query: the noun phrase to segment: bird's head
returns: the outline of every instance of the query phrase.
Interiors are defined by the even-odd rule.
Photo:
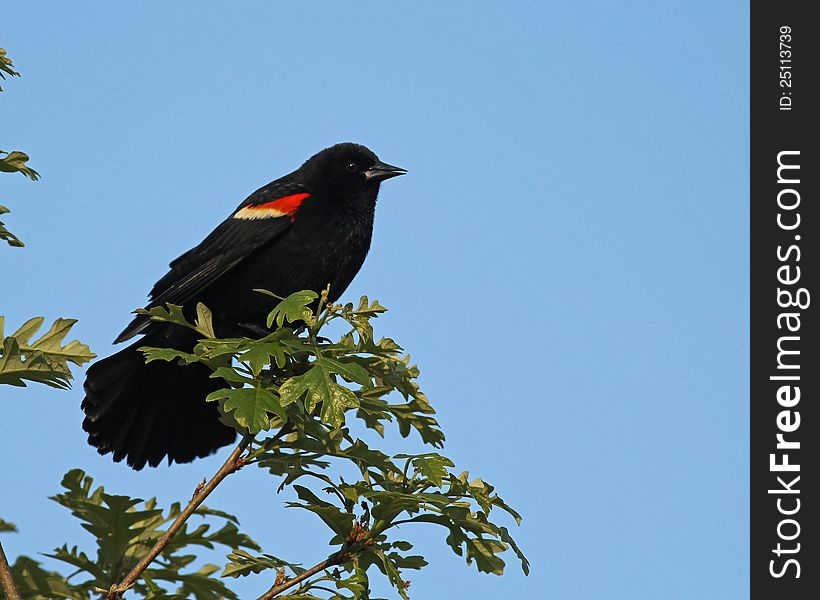
[[[341,143],[323,150],[307,160],[300,169],[313,186],[320,188],[313,191],[346,199],[361,198],[365,197],[375,199],[381,181],[407,173],[405,169],[393,166],[380,161],[376,155],[365,146],[352,143]]]

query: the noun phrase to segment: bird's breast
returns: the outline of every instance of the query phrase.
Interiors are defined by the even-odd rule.
[[[372,225],[331,220],[312,226],[308,223],[300,223],[298,217],[291,228],[270,243],[260,248],[226,275],[208,294],[209,298],[202,298],[206,305],[220,308],[214,315],[219,335],[244,335],[233,327],[238,323],[252,323],[263,326],[267,315],[276,301],[268,296],[252,291],[256,289],[265,289],[283,297],[302,290],[312,290],[319,293],[330,284],[330,301],[336,301],[349,285],[361,267],[369,249],[372,232]]]

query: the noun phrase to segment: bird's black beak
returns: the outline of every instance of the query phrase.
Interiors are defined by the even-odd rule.
[[[390,178],[408,173],[405,169],[387,164],[377,160],[371,167],[364,172],[367,181],[380,182]]]

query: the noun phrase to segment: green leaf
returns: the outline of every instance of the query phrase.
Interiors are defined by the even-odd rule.
[[[233,417],[240,425],[248,430],[253,436],[261,431],[270,429],[270,414],[276,414],[282,421],[286,420],[286,415],[283,404],[273,393],[262,387],[248,387],[236,389],[223,389],[212,392],[206,397],[206,401],[213,401],[220,400],[222,409]]]
[[[239,356],[239,360],[249,364],[254,375],[259,376],[263,369],[271,364],[271,358],[273,358],[278,368],[285,367],[288,352],[287,348],[279,341],[261,341],[253,343],[248,345],[248,349],[243,351]]]
[[[242,385],[249,384],[253,384],[255,379],[237,371],[235,368],[222,366],[214,370],[210,377],[213,378],[221,378],[230,383]]]
[[[479,571],[498,575],[502,575],[504,570],[505,564],[503,560],[496,555],[507,551],[507,546],[503,543],[497,540],[481,538],[468,538],[466,541],[466,547],[467,551],[466,556],[468,565],[474,560]]]
[[[0,519],[0,532],[16,532],[17,530],[16,525],[7,521]]]
[[[55,549],[51,554],[44,555],[63,562],[92,575],[99,580],[103,580],[107,577],[105,571],[93,560],[75,546],[69,549],[67,544]]]
[[[290,378],[282,384],[279,390],[282,405],[286,406],[301,399],[305,395],[305,408],[308,413],[312,412],[317,405],[321,404],[321,420],[334,428],[339,428],[344,421],[344,411],[359,407],[359,399],[353,391],[335,382],[331,377],[337,372],[335,362],[319,357],[310,369],[302,375]]]
[[[266,322],[268,328],[272,328],[274,321],[278,327],[282,327],[286,322],[292,323],[302,321],[308,321],[313,315],[312,310],[308,307],[319,297],[315,292],[308,290],[296,292],[281,300],[268,315]],[[256,289],[255,291],[275,297],[277,296],[265,290]]]
[[[246,534],[240,532],[236,524],[231,522],[227,522],[219,529],[209,535],[207,539],[211,542],[225,546],[232,549],[246,547],[257,551],[261,549],[257,543]]]
[[[529,575],[530,569],[530,563],[521,550],[515,541],[509,533],[508,529],[505,527],[500,527],[500,536],[502,541],[511,546],[516,555],[519,559],[521,563],[521,568],[525,575]]]
[[[207,338],[215,338],[216,336],[214,332],[212,321],[212,311],[206,307],[203,303],[199,302],[196,306],[196,312],[197,316],[195,321],[196,329]]]
[[[375,317],[383,313],[387,312],[387,309],[384,307],[376,300],[369,302],[368,296],[364,295],[360,299],[358,307],[352,311],[353,314],[371,317]]]
[[[119,580],[144,556],[146,551],[163,535],[165,527],[181,514],[180,503],[174,503],[166,513],[157,508],[155,498],[145,501],[106,493],[102,487],[94,488],[93,479],[76,468],[65,475],[62,482],[64,491],[53,498],[81,520],[83,528],[94,536],[97,542],[97,555],[93,557],[66,545],[57,549],[49,556],[71,565],[76,575],[84,572],[92,577],[86,581],[68,584],[68,591],[60,595],[44,595],[43,598],[70,598],[78,600],[90,600],[96,588],[106,589]],[[236,595],[214,576],[220,568],[214,565],[194,566],[198,555],[183,552],[195,548],[212,549],[219,544],[237,552],[246,552],[242,549],[261,550],[252,539],[238,530],[238,523],[234,515],[202,506],[194,514],[209,521],[215,517],[224,520],[219,529],[211,530],[211,521],[195,525],[190,519],[184,524],[134,586],[135,596],[160,600],[184,600],[190,598],[201,600],[238,599]],[[164,581],[178,586],[175,592],[169,592],[157,583]]]
[[[428,565],[429,563],[425,560],[423,556],[417,555],[403,556],[396,553],[390,553],[389,555],[397,566],[402,569],[408,569],[419,570]]]
[[[12,247],[23,247],[24,243],[14,234],[5,227],[4,223],[0,220],[0,240],[5,241]],[[5,214],[10,212],[9,209],[4,206],[0,205],[0,215]]]
[[[13,69],[13,63],[7,55],[6,49],[0,48],[0,78],[5,79],[7,75],[13,77],[18,77],[21,75]],[[0,88],[0,92],[3,90]]]
[[[266,570],[276,570],[283,567],[288,567],[297,575],[305,570],[298,565],[289,563],[269,554],[265,554],[261,556],[254,556],[243,550],[235,550],[227,556],[229,563],[225,565],[220,577],[232,577],[236,578],[254,574],[260,573]]]
[[[443,479],[448,473],[448,467],[455,467],[454,463],[448,458],[435,453],[425,453],[427,454],[415,455],[400,454],[395,456],[396,459],[406,459],[410,460],[415,472],[428,479],[431,483],[437,487],[441,487],[443,483]]]
[[[231,388],[210,393],[208,400],[217,401],[223,418],[239,430],[255,433],[289,423],[286,431],[259,436],[247,458],[279,478],[280,488],[293,487],[298,499],[286,505],[315,513],[331,530],[330,542],[338,565],[305,579],[286,596],[295,600],[348,600],[371,597],[367,570],[373,566],[384,574],[402,597],[407,597],[406,570],[425,567],[425,558],[411,553],[412,545],[390,537],[412,523],[432,523],[446,529],[446,544],[482,572],[501,574],[504,568],[503,552],[513,551],[527,574],[530,565],[508,530],[489,519],[505,510],[518,522],[521,517],[498,496],[490,484],[465,472],[455,474],[452,460],[437,452],[390,456],[354,437],[355,427],[344,427],[346,412],[353,409],[366,426],[384,433],[384,422],[396,422],[403,437],[415,429],[425,442],[440,446],[444,438],[433,411],[417,382],[419,371],[394,340],[361,334],[384,308],[364,297],[358,307],[329,305],[314,319],[309,310],[316,294],[286,298],[271,314],[271,323],[283,325],[261,339],[215,338],[210,311],[199,305],[194,323],[187,323],[181,307],[150,309],[153,316],[197,330],[203,337],[189,352],[145,348],[148,359],[204,363]],[[96,555],[65,545],[50,555],[77,570],[62,593],[42,596],[90,600],[94,587],[106,589],[131,569],[182,510],[179,503],[162,512],[156,502],[109,494],[77,469],[64,477],[64,492],[54,499],[70,509],[97,541]],[[221,546],[231,551],[220,574],[225,578],[268,572],[264,577],[272,583],[283,568],[298,576],[305,569],[263,552],[240,528],[234,516],[203,507],[196,513],[206,520],[186,522],[129,593],[150,600],[210,600],[238,598],[217,577],[218,567],[202,563],[198,553]],[[336,318],[358,324],[335,342],[319,335],[319,330]],[[33,319],[14,334],[19,346],[30,343],[43,322]],[[312,329],[308,331],[283,326],[292,319],[304,320],[306,314]],[[387,402],[393,392],[398,392],[405,401]],[[48,576],[38,571],[43,586],[51,585]],[[344,479],[328,469],[339,465]]]
[[[185,316],[182,306],[170,303],[165,306],[159,306],[148,308],[139,308],[134,311],[135,314],[149,316],[151,320],[176,324],[191,329],[195,331],[205,338],[215,338],[212,322],[212,313],[204,304],[198,303],[196,307],[196,317],[194,323],[190,323]]]
[[[179,581],[182,585],[178,588],[177,592],[181,598],[193,598],[196,600],[239,600],[239,597],[222,582],[211,575],[220,569],[215,565],[205,565],[195,573],[185,574],[172,573],[168,580],[175,581]]]
[[[310,511],[318,515],[338,536],[345,537],[351,532],[354,518],[353,514],[342,510],[330,503],[319,499],[312,491],[305,487],[300,485],[294,485],[293,488],[296,492],[298,496],[304,503],[289,502],[287,506],[302,508]]]
[[[138,347],[138,351],[143,352],[146,358],[146,364],[158,360],[171,362],[178,359],[180,365],[191,364],[197,362],[202,362],[206,359],[197,355],[170,348],[161,348],[146,346]]]
[[[389,474],[389,473],[400,474],[401,470],[391,461],[389,456],[382,452],[371,448],[361,440],[357,440],[343,451],[339,451],[338,455],[348,458],[357,463],[361,467],[373,467],[384,473]]]
[[[467,536],[463,529],[446,516],[435,514],[422,514],[411,519],[412,522],[425,522],[438,524],[448,529],[449,533],[445,541],[457,555],[463,556],[462,546],[467,539]]]
[[[205,517],[208,516],[212,516],[222,518],[228,521],[233,523],[238,526],[239,525],[239,521],[237,517],[229,513],[219,510],[208,507],[202,504],[200,507],[196,509],[195,514]]]
[[[68,584],[65,577],[56,572],[44,570],[38,562],[26,556],[19,556],[12,567],[12,573],[20,594],[24,599],[38,600],[56,598],[84,599],[89,597]]]
[[[30,159],[28,155],[23,152],[17,151],[6,152],[0,149],[0,172],[19,172],[34,181],[40,178],[39,173],[35,170],[25,163]]]
[[[372,381],[370,376],[365,368],[354,362],[342,362],[329,357],[321,356],[318,360],[322,365],[324,369],[331,373],[335,373],[340,375],[349,381],[357,383],[364,386],[370,386]]]
[[[517,526],[521,524],[522,518],[518,512],[508,505],[496,494],[490,499],[492,506],[497,506],[512,516],[516,522]]]
[[[0,339],[2,343],[0,350],[0,384],[19,386],[26,386],[25,381],[42,383],[52,387],[68,389],[72,378],[69,363],[81,366],[95,357],[88,346],[75,340],[63,345],[64,340],[76,320],[72,319],[57,319],[46,333],[35,341],[29,341],[45,321],[43,317],[37,317],[29,320],[10,336],[4,337],[4,320],[0,315]]]
[[[407,403],[401,404],[389,404],[386,409],[397,421],[401,435],[405,437],[409,436],[411,429],[416,430],[424,442],[435,447],[443,447],[444,435],[435,419],[429,415],[435,413],[421,393],[417,398]]]
[[[371,513],[373,517],[386,523],[390,522],[400,514],[405,511],[417,511],[424,502],[424,499],[414,494],[383,491],[385,492],[373,492],[367,494],[368,499],[374,503]]]
[[[372,340],[373,334],[373,328],[369,321],[373,318],[377,318],[382,313],[386,312],[387,309],[382,306],[375,299],[371,304],[367,296],[361,296],[358,307],[354,309],[353,304],[349,303],[344,306],[340,314],[340,316],[348,322],[360,336],[363,342]]]
[[[359,565],[354,563],[353,568],[353,572],[349,577],[342,579],[333,579],[337,589],[342,589],[350,591],[353,595],[350,599],[369,598],[370,589],[369,588],[369,580],[367,576],[366,570]],[[345,597],[339,595],[331,598],[331,600],[340,600]]]
[[[410,550],[414,546],[409,542],[401,540],[397,540],[390,543],[389,545],[391,548],[395,548],[405,552]]]
[[[238,596],[219,580],[210,576],[220,568],[214,565],[205,565],[196,572],[188,573],[181,573],[177,567],[183,565],[174,565],[170,568],[166,568],[153,566],[144,572],[143,579],[150,583],[149,587],[150,592],[144,595],[145,599],[158,600],[187,600],[192,598],[196,600],[238,600]],[[174,594],[169,594],[155,584],[157,579],[181,584]],[[134,591],[141,592],[139,584]]]
[[[373,550],[371,553],[379,559],[379,568],[387,577],[389,582],[395,587],[397,591],[404,600],[410,600],[406,590],[406,585],[400,574],[400,569],[393,559],[393,555],[389,555],[379,550]]]

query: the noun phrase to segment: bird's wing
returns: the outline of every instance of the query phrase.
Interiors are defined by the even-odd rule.
[[[200,244],[171,262],[169,272],[156,283],[150,293],[150,308],[170,303],[181,305],[194,299],[256,250],[277,238],[290,227],[296,210],[301,202],[310,195],[306,192],[287,189],[283,192],[282,187],[271,184],[257,191],[245,201]],[[145,315],[138,315],[116,339],[115,344],[124,341],[143,331],[152,322]]]

